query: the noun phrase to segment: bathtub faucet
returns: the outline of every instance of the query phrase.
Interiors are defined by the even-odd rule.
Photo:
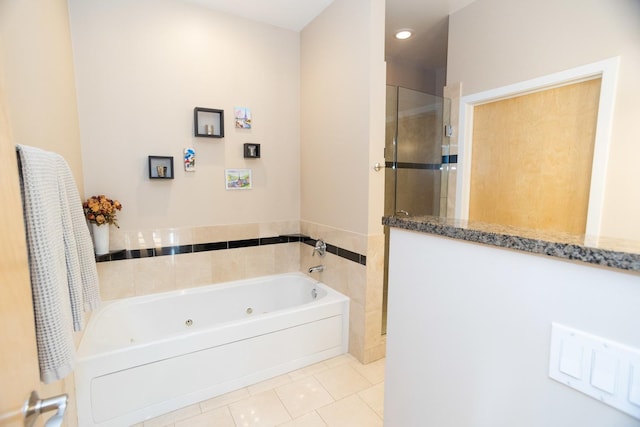
[[[319,266],[310,267],[308,271],[310,273],[318,272],[322,272],[324,269],[325,268],[324,265],[317,265]]]

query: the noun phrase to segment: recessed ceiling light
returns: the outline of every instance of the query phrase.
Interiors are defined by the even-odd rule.
[[[396,32],[395,37],[400,40],[404,40],[409,38],[413,35],[413,31],[409,29],[403,29]]]

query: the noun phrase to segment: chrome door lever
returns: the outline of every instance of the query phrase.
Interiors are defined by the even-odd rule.
[[[68,401],[68,395],[64,394],[45,399],[40,399],[36,391],[32,391],[23,408],[24,420],[24,427],[33,427],[39,415],[45,412],[56,410],[57,412],[45,423],[45,427],[57,427],[62,426],[62,424]]]

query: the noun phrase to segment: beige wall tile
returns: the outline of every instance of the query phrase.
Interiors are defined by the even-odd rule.
[[[300,221],[296,220],[289,221],[285,221],[268,223],[259,223],[259,237],[271,237],[281,235],[292,234],[296,234],[300,232]]]
[[[245,248],[242,251],[242,256],[244,264],[245,277],[256,277],[275,274],[275,250],[274,245],[267,245],[265,246],[261,246]]]
[[[215,283],[227,282],[227,281],[243,279],[246,277],[245,269],[245,264],[243,258],[243,253],[244,249],[231,249],[229,250],[224,250],[212,251],[212,261],[211,265],[212,271],[212,282]]]
[[[198,252],[194,253],[176,255],[175,260],[176,289],[183,289],[198,286],[207,285],[212,283],[212,270],[211,266],[212,260],[212,252]]]
[[[159,256],[161,257],[143,258],[134,260],[134,286],[136,295],[144,295],[174,290],[176,282],[175,269],[175,256]]]
[[[135,295],[134,278],[135,260],[123,260],[115,262],[105,262],[97,263],[97,268],[99,280],[100,293],[102,300],[110,300],[122,298],[131,297]]]
[[[274,262],[276,274],[291,272],[296,272],[300,270],[300,243],[295,242],[295,243],[280,244],[274,245]]]
[[[371,348],[365,349],[363,359],[363,363],[369,363],[377,361],[385,357],[386,353],[386,336],[383,336],[381,340],[383,342],[377,346]]]

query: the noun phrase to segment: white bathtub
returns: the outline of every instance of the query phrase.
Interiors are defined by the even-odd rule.
[[[226,283],[179,291],[107,302],[92,316],[79,348],[75,376],[80,426],[123,427],[266,379],[346,352],[348,344],[348,325],[349,299],[343,295],[301,273],[293,273]]]

